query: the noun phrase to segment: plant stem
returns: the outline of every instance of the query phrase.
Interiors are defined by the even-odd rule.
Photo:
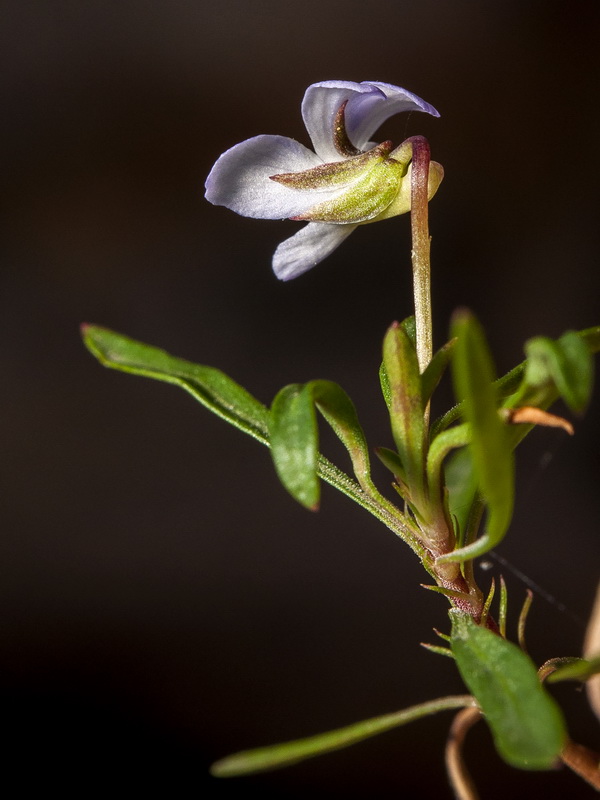
[[[423,136],[415,136],[408,140],[412,143],[411,221],[412,243],[413,289],[414,293],[417,351],[418,361],[421,374],[431,361],[433,348],[430,279],[430,240],[428,224],[428,184],[430,157],[430,149],[428,141]]]

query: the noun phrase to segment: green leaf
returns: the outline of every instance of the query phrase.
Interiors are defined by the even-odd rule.
[[[452,454],[446,461],[444,470],[446,487],[448,492],[448,508],[450,516],[456,523],[461,544],[463,543],[472,507],[477,496],[477,484],[474,472],[472,455],[468,447],[463,447]]]
[[[529,399],[523,396],[523,390],[518,388],[523,385],[523,379],[527,365],[527,361],[523,361],[495,382],[495,386],[499,399],[509,398],[504,405],[508,407],[514,407],[518,404],[532,404]],[[584,342],[590,354],[594,354],[600,351],[600,325],[576,332],[576,336]],[[459,403],[435,421],[432,427],[432,435],[435,435],[446,428],[462,416],[463,412],[462,404]],[[532,403],[545,409],[558,398],[558,392],[556,391],[546,397],[544,403]],[[523,437],[531,428],[523,425]]]
[[[383,363],[389,384],[390,398],[389,408],[392,431],[400,459],[404,469],[408,485],[413,495],[411,501],[417,503],[423,491],[424,469],[424,409],[421,390],[421,378],[414,344],[403,326],[395,322],[386,333],[383,349]]]
[[[423,403],[426,404],[431,398],[450,360],[456,340],[452,339],[444,345],[434,354],[432,359],[421,376],[422,384],[422,395]]]
[[[129,373],[151,378],[180,386],[211,411],[264,444],[268,444],[268,409],[237,383],[219,370],[170,356],[163,350],[144,344],[102,327],[85,324],[82,328],[83,341],[92,354],[105,366]]]
[[[458,668],[465,683],[477,700],[491,729],[498,752],[507,763],[522,769],[551,769],[566,742],[566,730],[561,711],[539,681],[535,667],[531,661],[518,647],[485,628],[480,627],[467,615],[451,610],[452,630],[451,645]]]
[[[142,343],[102,327],[88,324],[82,326],[82,337],[89,351],[106,367],[127,373],[149,378],[181,387],[203,405],[223,419],[269,447],[269,410],[234,381],[217,369],[194,364],[171,356],[162,350]],[[358,483],[320,454],[318,458],[317,472],[320,477],[370,513],[410,545],[420,558],[424,558],[424,549],[418,540],[412,523],[385,499],[374,492],[367,494]]]
[[[569,331],[555,341],[546,337],[537,337],[528,341],[525,346],[527,361],[523,386],[520,391],[524,394],[523,404],[537,405],[546,401],[546,395],[553,394],[554,387],[572,410],[579,413],[585,410],[591,394],[593,379],[593,361],[589,349],[578,333]],[[533,393],[533,400],[528,399]]]
[[[345,391],[337,384],[331,381],[323,380],[315,380],[306,384],[317,408],[346,448],[350,456],[354,473],[362,488],[368,493],[371,489],[369,448],[354,405]]]
[[[310,394],[302,384],[294,384],[285,387],[277,394],[271,407],[270,429],[271,449],[274,465],[279,478],[284,486],[297,501],[311,510],[318,510],[320,490],[317,472],[318,446],[318,433],[315,408]]]
[[[558,667],[547,679],[549,683],[558,682],[568,680],[576,680],[584,682],[588,680],[595,675],[600,674],[600,656],[590,659],[585,659],[581,658],[569,659],[570,663],[566,663]]]
[[[392,399],[392,395],[388,376],[385,367],[384,363],[382,362],[379,369],[379,375],[380,385],[383,397],[385,402],[389,411],[391,405]]]
[[[266,747],[236,753],[216,762],[211,768],[211,773],[217,777],[232,777],[285,767],[314,756],[322,754],[346,747],[392,729],[440,711],[475,706],[474,699],[467,695],[445,697],[410,707],[401,711],[372,718],[344,727],[310,737]]]
[[[306,507],[315,510],[319,505],[319,483],[317,474],[319,439],[315,408],[319,410],[349,452],[356,477],[364,491],[368,492],[372,489],[368,447],[353,404],[341,387],[331,381],[317,380],[303,385],[295,384],[284,388],[278,393],[271,408],[270,435],[273,460],[280,480],[296,500]]]
[[[477,483],[488,509],[488,514],[485,534],[475,541],[438,560],[453,561],[470,559],[481,555],[498,544],[505,534],[511,520],[514,500],[514,459],[510,440],[505,425],[498,414],[493,365],[483,331],[474,316],[465,310],[454,315],[451,334],[457,338],[452,361],[452,368],[456,396],[463,404],[463,415],[471,430],[470,451]]]
[[[403,467],[401,463],[399,455],[394,451],[390,449],[382,447],[377,447],[374,452],[385,467],[392,472],[395,477],[400,479],[405,484],[405,476]]]

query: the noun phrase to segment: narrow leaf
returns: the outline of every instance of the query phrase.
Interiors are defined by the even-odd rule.
[[[378,458],[387,469],[391,471],[394,476],[399,478],[405,483],[405,474],[399,455],[393,450],[383,447],[377,447],[374,451]]]
[[[211,367],[199,365],[171,356],[163,350],[139,342],[99,326],[83,325],[82,329],[83,341],[92,354],[105,366],[129,373],[151,378],[180,386],[211,411],[246,433],[266,444],[268,440],[268,409],[247,391],[221,371]]]
[[[569,331],[555,341],[546,337],[536,337],[528,341],[525,346],[527,362],[523,386],[521,390],[524,394],[534,392],[535,402],[527,401],[527,404],[538,405],[544,402],[546,394],[552,394],[554,387],[573,411],[582,412],[588,404],[593,380],[593,363],[590,351],[578,333]]]
[[[457,398],[464,403],[463,409],[465,422],[470,423],[471,433],[470,451],[477,483],[488,508],[487,526],[484,536],[447,556],[442,557],[439,562],[465,560],[481,555],[499,543],[505,534],[512,516],[514,497],[514,459],[510,442],[505,426],[498,413],[492,361],[481,326],[469,312],[461,311],[455,315],[452,326],[452,334],[457,338],[452,361],[453,376]]]
[[[390,409],[392,399],[391,390],[387,373],[385,368],[385,364],[382,362],[379,369],[379,375],[380,385],[383,397],[387,408]]]
[[[369,493],[373,487],[370,478],[370,468],[368,446],[352,401],[340,386],[331,381],[315,380],[303,385],[295,384],[284,388],[278,393],[271,408],[270,433],[273,460],[279,477],[283,484],[294,497],[307,508],[317,509],[319,500],[319,483],[317,478],[319,439],[315,409],[319,410],[346,448],[350,456],[355,474],[363,490]]]
[[[600,656],[590,659],[572,659],[570,663],[562,665],[555,670],[548,678],[548,682],[551,683],[569,680],[587,681],[594,676],[600,674]]]
[[[346,448],[351,459],[354,473],[362,488],[366,491],[371,490],[369,449],[364,433],[359,421],[354,405],[344,390],[337,384],[331,381],[323,380],[315,380],[306,384],[306,390],[310,395],[317,408]]]
[[[566,740],[566,730],[560,709],[540,683],[533,663],[518,647],[485,628],[478,626],[470,616],[452,610],[451,614],[452,624],[452,649],[461,675],[467,686],[476,698],[491,729],[498,752],[507,763],[523,769],[550,769],[559,755]]]
[[[384,340],[383,355],[384,368],[389,383],[390,399],[389,409],[392,431],[400,459],[404,469],[408,485],[415,495],[412,499],[414,503],[422,491],[424,475],[423,453],[424,437],[424,410],[421,391],[421,380],[415,347],[404,327],[396,323],[388,329]]]
[[[532,401],[532,397],[526,397],[527,392],[522,391],[523,381],[528,361],[523,361],[496,381],[494,385],[499,399],[509,398],[505,405],[509,407]],[[586,346],[590,354],[594,354],[600,351],[600,325],[579,331],[575,334]],[[434,422],[432,426],[432,435],[435,435],[449,426],[463,415],[463,408],[460,402]],[[545,402],[539,402],[535,404],[546,408],[559,397],[557,390],[547,396]]]
[[[270,428],[271,451],[275,468],[279,478],[284,486],[296,500],[309,509],[316,510],[319,504],[320,489],[317,473],[318,451],[318,433],[315,408],[310,391],[304,385],[293,384],[283,388],[276,396],[271,407]]]
[[[586,409],[592,393],[594,370],[594,363],[590,351],[578,333],[573,331],[568,331],[558,339],[561,357],[560,370],[555,376],[555,380],[558,390],[569,407],[577,413],[581,413]]]
[[[444,468],[445,483],[448,491],[448,508],[451,518],[455,520],[458,529],[460,541],[463,542],[472,508],[477,495],[477,484],[473,467],[473,461],[470,448],[464,447],[455,452],[446,460]]]
[[[239,752],[214,763],[210,772],[216,777],[231,777],[284,767],[314,756],[333,751],[359,742],[376,735],[440,711],[475,706],[473,698],[468,695],[445,697],[410,707],[401,711],[372,718],[344,727],[310,737],[266,747]]]
[[[447,366],[448,366],[455,342],[454,338],[440,348],[434,355],[422,375],[422,399],[424,404],[428,403],[444,373]]]
[[[435,645],[429,643],[421,642],[420,645],[425,649],[433,653],[454,659],[454,655],[450,649],[446,647]]]
[[[163,350],[142,343],[120,334],[99,326],[84,324],[81,330],[85,345],[101,364],[112,369],[172,384],[182,388],[212,412],[265,445],[269,446],[269,410],[238,384],[219,370],[172,357]],[[423,558],[423,549],[416,538],[412,524],[390,505],[365,492],[358,483],[320,454],[316,471],[320,477],[370,513],[411,546],[419,556]]]

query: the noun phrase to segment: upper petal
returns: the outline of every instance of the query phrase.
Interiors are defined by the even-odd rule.
[[[348,100],[345,110],[346,131],[349,139],[355,147],[362,150],[382,123],[391,116],[402,111],[421,111],[436,116],[440,116],[436,109],[416,95],[404,89],[387,83],[377,82],[325,81],[308,86],[302,104],[302,116],[316,152],[324,161],[341,160],[334,144],[333,127],[336,114],[343,103]]]
[[[291,237],[281,243],[277,248],[273,257],[273,271],[278,278],[285,281],[295,278],[312,268],[324,259],[340,245],[355,229],[358,225],[350,224],[339,225],[315,222],[307,225]]]
[[[205,184],[207,200],[216,205],[222,205],[244,216],[257,218],[278,219],[288,218],[303,213],[323,197],[323,193],[297,191],[270,179],[272,175],[306,170],[321,164],[322,160],[314,153],[298,142],[286,137],[270,135],[260,135],[236,145],[220,156],[208,176]]]

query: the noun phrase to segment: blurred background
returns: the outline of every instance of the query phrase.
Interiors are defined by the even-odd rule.
[[[302,510],[277,484],[266,450],[210,415],[180,390],[102,369],[80,344],[79,323],[100,323],[186,358],[222,368],[267,404],[284,384],[323,377],[338,381],[354,399],[371,445],[391,445],[377,379],[382,335],[391,321],[411,314],[409,225],[406,217],[359,230],[321,266],[288,285],[275,280],[269,264],[275,245],[295,231],[294,223],[246,220],[203,201],[203,181],[220,152],[259,132],[288,135],[308,144],[299,110],[305,87],[322,79],[380,80],[405,86],[439,108],[441,120],[417,114],[391,118],[379,139],[425,134],[447,177],[431,206],[436,341],[443,343],[452,309],[467,304],[484,322],[501,372],[520,362],[525,339],[600,323],[597,189],[599,7],[593,2],[461,0],[322,1],[86,0],[3,0],[0,84],[3,98],[2,390],[2,543],[0,685],[6,733],[4,781],[79,797],[110,789],[240,797],[253,788],[266,798],[450,797],[441,758],[450,716],[431,718],[344,751],[271,774],[220,782],[207,775],[210,762],[230,752],[319,732],[462,689],[452,663],[418,647],[448,625],[445,600],[418,587],[426,577],[407,547],[367,514],[325,486],[319,515]],[[529,647],[534,660],[579,653],[599,571],[599,391],[572,440],[559,431],[535,431],[520,453],[517,515],[499,554],[555,596],[556,605],[537,597],[529,618]],[[482,723],[468,739],[467,758],[483,797],[589,797],[593,792],[565,770],[541,774],[517,773],[501,764]],[[574,684],[560,687],[574,738],[599,747],[598,725]],[[504,570],[511,589],[509,619],[513,635],[525,586]],[[344,466],[343,449],[324,436],[327,454]],[[376,466],[377,481],[385,487],[389,476]]]

